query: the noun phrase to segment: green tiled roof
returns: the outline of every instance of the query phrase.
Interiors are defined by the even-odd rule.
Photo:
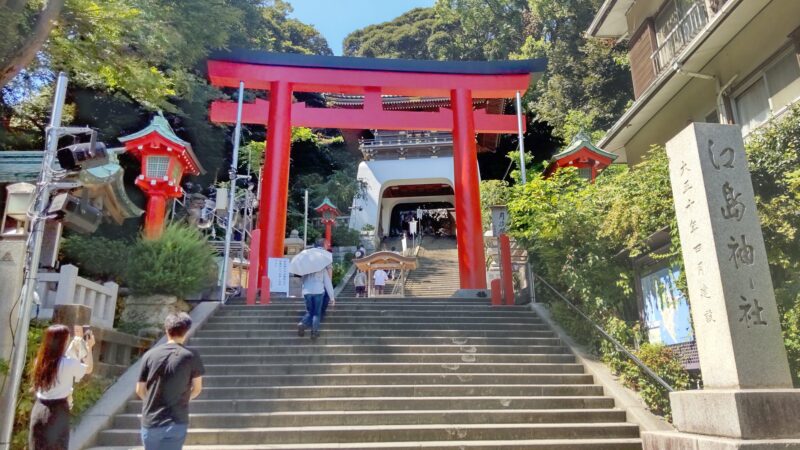
[[[37,180],[41,169],[43,155],[43,151],[39,150],[31,151],[0,151],[0,183],[32,182]]]
[[[190,143],[179,138],[171,127],[161,111],[156,115],[154,115],[149,125],[145,128],[137,132],[118,138],[119,141],[123,143],[143,137],[153,132],[155,132],[167,139],[185,148],[189,156],[202,174],[205,170],[200,163],[193,151]]]
[[[109,164],[81,171],[78,177],[81,183],[85,185],[97,185],[108,184],[119,203],[122,209],[121,213],[128,218],[140,216],[143,212],[128,197],[123,184],[123,177],[124,171],[118,163],[116,151],[109,151]],[[0,183],[36,182],[41,170],[44,152],[39,150],[31,151],[0,151]]]
[[[328,197],[325,197],[321,204],[315,208],[313,209],[317,210],[321,208],[325,205],[327,205],[332,208],[338,211],[338,208],[333,204],[332,203]]]
[[[589,137],[581,130],[573,139],[570,145],[564,150],[558,153],[552,157],[552,160],[558,160],[567,157],[585,147],[592,151],[613,161],[617,159],[618,156],[612,153],[607,152],[594,145]]]

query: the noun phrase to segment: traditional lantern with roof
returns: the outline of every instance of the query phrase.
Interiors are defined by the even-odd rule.
[[[166,213],[167,199],[183,197],[183,190],[180,186],[180,181],[185,174],[198,175],[205,172],[193,152],[190,144],[177,136],[163,115],[159,112],[146,128],[138,132],[118,138],[125,145],[126,151],[136,156],[142,162],[142,173],[137,177],[135,184],[144,191],[148,198],[145,218],[144,235],[150,239],[157,238],[162,233]]]
[[[314,209],[322,216],[322,223],[326,226],[325,237],[325,248],[329,250],[331,249],[332,239],[332,229],[337,217],[341,215],[341,213],[336,206],[332,204],[329,198],[326,196],[322,203]]]
[[[595,180],[598,174],[612,163],[617,157],[617,155],[607,152],[597,147],[592,143],[590,138],[583,132],[579,132],[573,139],[570,145],[564,150],[553,156],[550,164],[546,169],[544,174],[547,178],[557,170],[563,167],[576,167],[582,177],[592,182]]]

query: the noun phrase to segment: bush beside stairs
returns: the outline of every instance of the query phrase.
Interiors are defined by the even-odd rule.
[[[593,380],[543,321],[524,306],[492,308],[486,299],[412,298],[355,299],[342,297],[325,321],[319,341],[296,337],[295,325],[303,308],[301,300],[276,300],[271,305],[247,307],[236,300],[220,308],[188,343],[202,354],[207,370],[202,395],[191,404],[191,424],[186,449],[501,449],[612,450],[641,449],[638,429]],[[135,448],[140,445],[139,424],[140,401],[131,399],[111,427],[98,436],[98,448]]]

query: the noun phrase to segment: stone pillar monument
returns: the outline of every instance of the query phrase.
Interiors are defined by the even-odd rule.
[[[800,449],[800,390],[793,390],[768,263],[740,129],[736,126],[700,123],[689,126],[667,143],[670,173],[704,386],[703,390],[675,392],[670,395],[676,432],[643,433],[644,449],[718,450],[737,449]]]

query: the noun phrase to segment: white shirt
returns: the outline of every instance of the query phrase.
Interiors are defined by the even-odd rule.
[[[387,273],[383,270],[379,269],[373,273],[373,278],[376,286],[384,286],[388,277]]]
[[[305,275],[302,278],[302,295],[316,295],[325,293],[327,291],[329,298],[334,299],[334,294],[331,280],[327,268],[317,272]]]
[[[355,275],[354,284],[356,286],[366,286],[366,284],[367,278],[365,273],[361,272]]]
[[[51,400],[64,399],[71,395],[73,390],[73,384],[81,380],[89,368],[78,360],[65,356],[60,359],[57,374],[56,381],[52,387],[48,390],[43,392],[37,390],[37,398],[44,400]]]

